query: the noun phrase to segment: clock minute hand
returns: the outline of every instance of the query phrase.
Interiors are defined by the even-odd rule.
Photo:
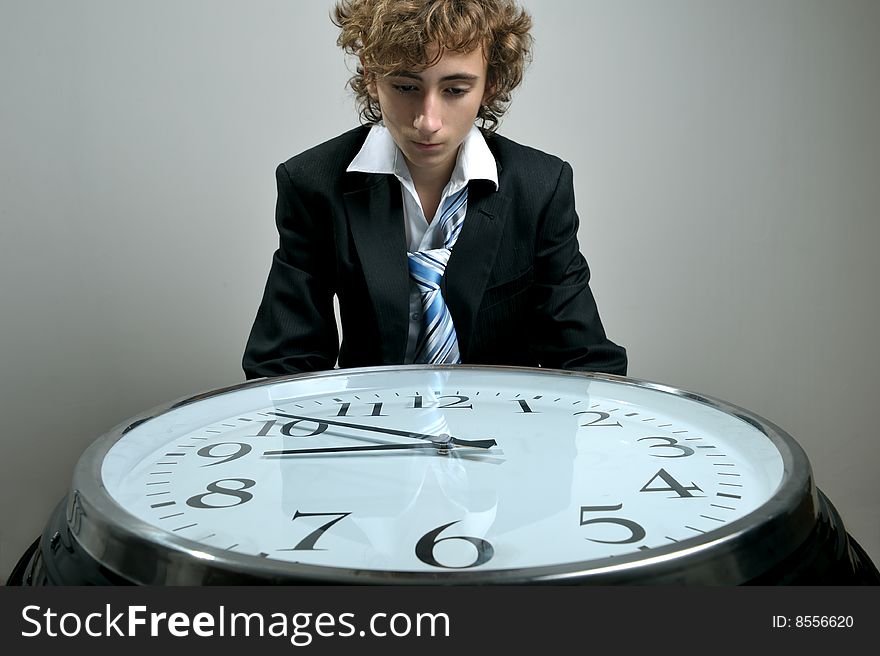
[[[478,440],[465,440],[452,437],[441,436],[368,425],[357,424],[328,419],[294,415],[280,412],[273,413],[280,417],[318,422],[331,425],[368,431],[416,439],[429,440],[433,446],[437,446],[441,443],[448,443],[453,445],[487,449],[498,444],[494,439]]]
[[[431,443],[408,443],[404,444],[389,444],[369,445],[342,447],[309,448],[301,449],[288,449],[265,451],[262,456],[282,456],[308,454],[330,454],[344,452],[356,452],[394,450],[404,450],[425,449],[436,450],[439,445]]]

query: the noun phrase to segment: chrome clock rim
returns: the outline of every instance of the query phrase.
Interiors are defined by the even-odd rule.
[[[783,461],[783,479],[772,498],[756,510],[709,533],[650,550],[648,557],[641,553],[555,565],[500,570],[424,572],[402,571],[377,571],[287,563],[214,548],[151,526],[128,512],[111,497],[101,480],[101,468],[107,451],[133,427],[172,410],[238,390],[310,378],[397,371],[401,367],[389,366],[322,371],[254,380],[175,400],[147,411],[111,429],[86,449],[75,467],[66,509],[67,527],[79,546],[91,557],[118,575],[142,585],[267,584],[392,584],[399,585],[570,584],[697,584],[720,585],[744,583],[782,561],[808,538],[817,520],[818,502],[810,464],[801,446],[780,427],[749,411],[716,398],[646,380],[598,373],[488,365],[409,365],[409,370],[526,372],[537,375],[572,376],[612,382],[672,394],[735,416],[756,428],[773,442]]]

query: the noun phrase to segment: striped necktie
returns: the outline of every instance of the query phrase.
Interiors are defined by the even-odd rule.
[[[440,212],[439,227],[444,238],[444,247],[440,248],[408,253],[410,278],[415,282],[421,295],[423,310],[423,324],[415,354],[414,363],[461,363],[456,332],[451,317],[440,290],[440,283],[454,245],[459,235],[463,224],[465,212],[460,211],[467,201],[467,186],[447,198]]]

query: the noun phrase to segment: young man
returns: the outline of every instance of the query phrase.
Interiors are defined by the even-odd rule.
[[[589,269],[578,248],[571,167],[558,158],[515,143],[493,132],[521,78],[531,47],[530,17],[510,0],[344,0],[335,7],[335,22],[341,29],[339,44],[362,64],[350,83],[360,102],[364,125],[288,160],[276,170],[278,193],[276,219],[280,241],[242,363],[248,378],[327,369],[341,367],[419,363],[497,364],[626,373],[626,351],[606,338],[589,285]],[[338,296],[343,340],[340,348],[333,308],[333,296]]]

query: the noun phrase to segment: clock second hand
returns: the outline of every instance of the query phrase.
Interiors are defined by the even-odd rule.
[[[287,418],[312,421],[337,426],[387,434],[409,438],[427,440],[431,442],[431,446],[438,447],[445,445],[467,446],[467,447],[488,449],[497,444],[494,439],[478,440],[464,440],[448,436],[441,436],[368,425],[364,425],[338,421],[330,419],[301,416],[278,412],[274,412],[276,416]]]

